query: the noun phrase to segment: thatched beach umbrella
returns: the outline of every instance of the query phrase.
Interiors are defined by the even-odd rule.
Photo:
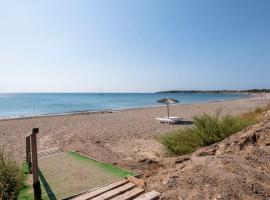
[[[157,101],[159,103],[167,104],[167,108],[168,118],[169,120],[169,104],[172,104],[179,103],[179,101],[175,99],[169,98],[164,98]]]

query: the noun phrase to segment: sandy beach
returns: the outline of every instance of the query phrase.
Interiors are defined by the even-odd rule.
[[[143,170],[143,163],[148,160],[157,160],[162,159],[165,151],[160,143],[156,139],[159,135],[178,128],[188,126],[186,123],[175,125],[160,124],[155,121],[155,117],[161,117],[166,116],[166,107],[157,107],[153,108],[147,108],[127,110],[109,113],[88,113],[58,116],[49,116],[18,119],[0,120],[0,145],[6,149],[13,152],[16,157],[24,160],[24,148],[25,136],[30,132],[33,127],[41,128],[38,137],[39,149],[43,149],[59,147],[65,150],[74,150],[102,161],[116,164],[123,167],[137,171]],[[215,113],[218,109],[222,109],[222,114],[229,113],[234,115],[244,113],[257,107],[264,107],[269,101],[269,95],[258,95],[250,98],[230,101],[201,103],[184,105],[176,105],[171,107],[171,115],[182,117],[187,122],[191,121],[193,116],[202,113]]]

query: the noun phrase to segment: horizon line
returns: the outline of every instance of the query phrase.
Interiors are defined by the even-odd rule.
[[[116,93],[138,93],[150,93],[169,92],[210,92],[229,91],[236,91],[234,92],[241,91],[247,91],[256,90],[260,91],[265,90],[270,90],[270,88],[251,88],[249,89],[185,89],[181,90],[175,89],[167,90],[163,90],[148,92],[143,92],[128,91],[130,92],[124,91],[120,91],[102,92],[103,94]],[[31,94],[36,93],[45,94],[52,93],[50,94],[57,93],[64,93],[68,94],[68,93],[72,94],[77,93],[82,93],[80,94],[86,93],[84,94],[90,93],[97,94],[101,92],[95,91],[24,91],[6,92],[1,92],[0,90],[0,94]]]

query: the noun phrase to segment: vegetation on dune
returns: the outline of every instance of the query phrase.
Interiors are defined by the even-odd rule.
[[[204,114],[197,116],[193,118],[194,125],[188,128],[176,130],[176,131],[163,135],[160,139],[162,143],[166,146],[169,154],[180,155],[184,155],[189,154],[193,152],[197,149],[201,147],[207,146],[220,141],[233,134],[251,125],[256,123],[262,116],[265,111],[270,109],[270,104],[266,108],[259,108],[255,110],[239,116],[226,115],[221,118],[220,111],[213,115]]]
[[[243,119],[255,119],[257,121],[261,120],[263,116],[263,114],[269,110],[270,110],[270,102],[268,105],[262,108],[257,108],[254,110],[241,115],[240,117]]]
[[[270,89],[251,89],[247,90],[178,90],[162,91],[156,93],[208,93],[212,94],[227,93],[270,93]]]
[[[0,199],[7,200],[13,199],[17,199],[18,194],[20,189],[24,187],[25,176],[22,169],[20,164],[9,154],[5,153],[3,149],[0,149]]]

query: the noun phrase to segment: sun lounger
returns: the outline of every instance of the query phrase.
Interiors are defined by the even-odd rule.
[[[178,122],[182,120],[182,118],[173,116],[170,116],[169,119],[173,120],[178,121]],[[166,118],[168,117],[163,117]]]
[[[177,117],[171,117],[167,118],[169,117],[165,117],[163,118],[156,118],[156,121],[160,123],[164,123],[173,124],[177,123],[181,121],[181,118]]]

